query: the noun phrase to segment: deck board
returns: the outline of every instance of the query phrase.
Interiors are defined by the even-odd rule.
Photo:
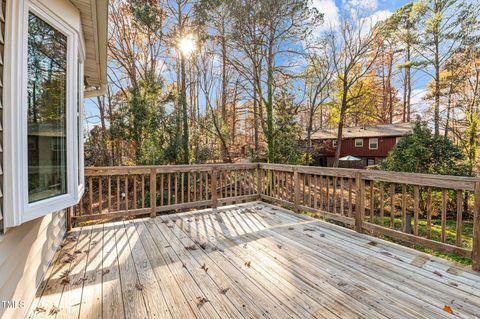
[[[276,318],[476,318],[480,312],[480,275],[462,266],[404,247],[301,215],[264,203],[249,203],[220,208],[112,223],[75,229],[68,237],[52,263],[32,305],[30,317],[66,318]],[[443,310],[446,305],[453,310],[453,315]],[[69,280],[62,280],[66,270]],[[57,314],[50,314],[51,309],[57,309]]]

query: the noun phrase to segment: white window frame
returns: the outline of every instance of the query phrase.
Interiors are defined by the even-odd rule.
[[[337,147],[337,139],[333,139],[332,142],[332,147]]]
[[[377,138],[369,138],[369,150],[378,150],[379,144],[379,139]],[[375,140],[376,146],[377,147],[372,147],[372,142],[374,142]]]
[[[83,62],[84,56],[81,40],[81,30],[77,30],[62,17],[62,7],[55,2],[47,6],[40,0],[12,0],[7,2],[7,22],[5,35],[5,63],[4,76],[7,80],[4,88],[5,104],[4,112],[5,116],[5,156],[4,160],[5,170],[4,188],[5,204],[5,227],[12,227],[17,226],[25,222],[66,208],[76,204],[83,189],[83,176],[79,179],[77,167],[83,168],[83,163],[79,163],[78,154],[83,148],[83,138],[77,139],[77,107],[78,99],[77,90],[79,86],[78,63],[79,59]],[[28,67],[28,19],[30,11],[67,37],[66,126],[67,165],[66,174],[67,181],[65,194],[30,203],[28,197],[28,149],[27,116],[28,112],[27,97]]]
[[[355,141],[355,147],[362,147],[364,146],[364,142],[363,138],[356,138]],[[357,141],[359,141],[362,143],[359,145],[357,145]]]

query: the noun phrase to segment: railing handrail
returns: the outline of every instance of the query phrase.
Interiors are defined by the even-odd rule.
[[[198,171],[209,171],[213,169],[251,169],[258,168],[291,172],[297,171],[301,173],[320,174],[332,176],[354,178],[359,174],[365,179],[369,180],[410,184],[414,185],[474,191],[475,183],[480,182],[480,178],[476,177],[414,173],[360,169],[340,168],[309,166],[282,164],[256,163],[220,163],[216,164],[173,165],[158,165],[95,167],[85,167],[85,176],[100,176],[134,174],[149,174],[151,169],[155,169],[157,173],[168,173]]]

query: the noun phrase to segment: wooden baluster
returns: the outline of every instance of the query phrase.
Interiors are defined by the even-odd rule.
[[[169,173],[166,174],[167,178],[167,205],[170,206],[171,204],[171,174]]]
[[[441,242],[444,243],[445,243],[446,239],[446,227],[447,207],[447,198],[446,189],[442,189],[442,199],[441,218]]]
[[[407,209],[406,204],[407,206],[406,189],[406,185],[404,184],[402,184],[402,209],[401,224],[401,228],[403,232],[406,232],[407,230],[407,215]]]
[[[185,203],[185,174],[183,171],[181,174],[181,202],[184,203]]]
[[[319,176],[319,206],[320,210],[323,210],[324,202],[323,200],[324,194],[323,186],[324,182],[323,183],[324,179],[323,176]]]
[[[116,177],[116,187],[117,207],[117,211],[120,211],[121,209],[120,189],[120,177],[118,174]]]
[[[164,175],[166,174],[161,173],[160,178],[160,206],[164,206]]]
[[[125,175],[125,208],[128,212],[129,208],[129,176],[127,175]]]
[[[157,194],[156,188],[157,184],[156,179],[157,181],[156,174],[156,169],[151,168],[150,173],[150,216],[155,218],[156,214],[156,192]]]
[[[419,203],[419,198],[420,196],[419,187],[418,185],[414,185],[414,229],[413,231],[415,236],[418,236],[419,226],[418,220],[419,218],[419,210],[420,212]]]
[[[369,210],[370,216],[370,223],[374,223],[375,206],[374,205],[374,182],[372,179],[370,182],[370,212]]]
[[[348,178],[348,199],[349,205],[348,212],[348,216],[351,217],[353,216],[353,202],[352,198],[353,194],[352,184],[353,184],[352,178]]]
[[[381,226],[384,227],[384,190],[384,186],[385,186],[383,181],[381,181],[379,186],[380,188],[380,204],[379,202],[380,208],[380,218],[379,216]]]
[[[179,204],[178,199],[178,173],[174,173],[174,192],[175,204]]]
[[[141,199],[142,203],[141,205],[142,209],[145,208],[145,177],[143,174],[141,177]]]
[[[314,190],[313,207],[315,209],[317,209],[318,205],[318,175],[314,175]]]
[[[98,195],[99,200],[99,204],[98,206],[100,215],[102,213],[103,209],[103,193],[102,180],[102,176],[99,176],[98,179],[99,197]]]
[[[430,239],[431,239],[432,218],[432,189],[433,188],[429,187],[427,189],[427,238]]]
[[[203,173],[201,170],[199,173],[199,201],[202,201],[203,199]]]
[[[337,212],[337,177],[335,176],[336,177],[332,177],[333,186],[332,189],[333,195],[332,193],[333,205],[333,213],[336,214]]]
[[[456,227],[456,244],[459,248],[463,246],[462,242],[463,216],[463,193],[461,190],[457,190],[456,193],[456,206],[457,210]]]
[[[294,209],[296,213],[298,213],[300,212],[299,208],[300,202],[300,181],[299,174],[297,170],[295,170],[294,173],[294,192],[295,196],[294,203]]]
[[[330,212],[330,176],[326,176],[325,178],[326,184],[326,193],[325,191],[326,199],[325,197],[326,211],[329,212]]]
[[[209,173],[207,170],[205,173],[205,200],[210,200],[209,193]]]
[[[340,177],[340,213],[341,215],[345,215],[344,210],[344,178],[342,177]]]
[[[222,179],[224,172],[221,170],[219,170],[218,173],[218,182],[219,190],[219,194],[218,194],[220,199],[223,198],[223,177]]]
[[[187,202],[191,202],[191,173],[189,173],[191,172],[187,173]]]
[[[108,198],[107,202],[108,208],[107,207],[109,213],[111,210],[111,176],[108,176]]]
[[[92,176],[90,176],[89,179],[89,214],[93,214],[93,189],[92,180]]]
[[[390,185],[390,228],[394,229],[395,227],[395,185],[396,184],[392,183]]]
[[[133,175],[133,209],[136,209],[137,207],[137,175]]]
[[[83,214],[83,204],[84,206],[83,199],[83,195],[82,198],[80,200],[79,207],[79,211],[78,216],[82,216]]]
[[[199,200],[197,198],[197,172],[193,172],[193,174],[194,182],[193,180],[194,186],[194,193],[193,198],[194,196],[194,201],[195,201]]]
[[[234,196],[237,197],[238,195],[237,177],[237,171],[236,171],[233,173],[234,177],[233,175],[234,183]]]
[[[215,208],[218,206],[217,189],[217,170],[214,168],[212,171],[211,185],[212,195],[212,207]]]

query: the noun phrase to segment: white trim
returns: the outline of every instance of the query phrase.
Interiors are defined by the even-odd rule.
[[[78,59],[84,59],[84,50],[80,31],[74,27],[74,21],[68,22],[62,16],[66,7],[71,4],[67,1],[62,2],[45,0],[7,0],[7,21],[5,33],[5,67],[4,71],[5,85],[4,90],[5,106],[4,146],[5,184],[4,188],[5,204],[5,227],[12,227],[73,205],[79,201],[79,192],[83,190],[83,185],[78,185],[79,180],[77,167],[84,165],[78,161],[78,151],[83,149],[82,141],[77,141],[77,93],[79,76],[77,69]],[[59,31],[67,36],[67,92],[66,97],[67,193],[62,195],[32,203],[28,203],[28,159],[27,112],[28,38],[28,15],[30,11]]]
[[[356,138],[354,141],[354,146],[359,148],[364,146],[364,142],[363,138]],[[360,141],[361,143],[361,145],[357,145],[357,141]]]
[[[379,144],[379,139],[377,138],[369,138],[369,150],[378,150]],[[372,142],[374,142],[375,140],[376,146],[377,147],[372,147]]]

